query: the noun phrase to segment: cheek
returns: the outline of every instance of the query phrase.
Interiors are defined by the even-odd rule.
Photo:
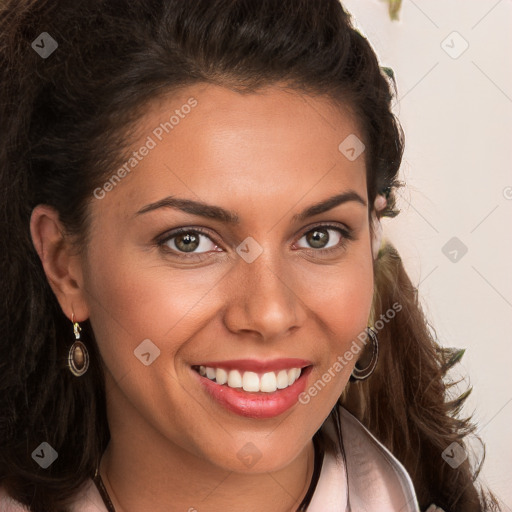
[[[361,334],[364,333],[367,326],[373,299],[374,284],[372,260],[369,258],[362,260],[360,264],[354,267],[354,275],[344,283],[343,289],[340,293],[338,312],[331,312],[335,328],[340,334],[336,348],[336,357],[352,350],[361,345]],[[357,355],[346,365],[351,369],[357,358]]]
[[[309,290],[317,290],[309,294],[309,307],[318,315],[318,324],[323,327],[324,345],[318,365],[311,383],[318,382],[313,387],[310,398],[323,413],[327,414],[345,387],[353,367],[360,353],[361,335],[367,326],[373,298],[373,268],[371,258],[361,256],[359,260],[336,268],[336,273],[318,280],[315,289],[312,281],[308,283]]]
[[[304,296],[308,298],[311,309],[321,316],[323,323],[336,335],[337,343],[350,342],[352,336],[357,334],[366,327],[372,303],[374,282],[372,260],[364,254],[357,258],[352,258],[341,265],[331,268],[326,272],[317,272],[308,276],[304,276],[304,288],[307,292]]]
[[[117,376],[125,373],[129,369],[140,369],[140,363],[134,356],[134,350],[146,339],[152,340],[161,351],[172,357],[180,347],[193,333],[205,312],[204,302],[209,290],[215,287],[221,276],[221,270],[212,265],[207,269],[172,269],[164,263],[155,262],[157,258],[150,258],[145,254],[138,256],[132,251],[113,251],[111,247],[102,246],[101,251],[93,249],[90,254],[88,270],[85,276],[89,299],[91,321],[102,357],[110,371]]]

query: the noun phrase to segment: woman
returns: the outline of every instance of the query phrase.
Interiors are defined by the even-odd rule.
[[[392,71],[380,67],[373,51],[336,0],[244,0],[68,2],[41,0],[5,3],[1,16],[2,114],[7,129],[1,147],[3,269],[0,453],[1,503],[5,510],[243,511],[477,511],[498,509],[492,495],[477,489],[463,440],[475,426],[456,417],[465,397],[449,402],[443,377],[458,358],[435,343],[397,252],[390,243],[381,243],[380,217],[397,215],[394,196],[403,148],[401,127],[390,110]]]

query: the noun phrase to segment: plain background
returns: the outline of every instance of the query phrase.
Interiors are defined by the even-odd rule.
[[[396,218],[383,220],[384,235],[394,243],[414,284],[418,286],[422,303],[442,345],[468,349],[453,377],[462,377],[461,392],[472,384],[473,390],[462,412],[464,416],[472,414],[487,452],[480,480],[502,500],[504,512],[512,511],[512,275],[510,268],[512,261],[512,67],[510,60],[512,45],[512,0],[403,0],[399,21],[391,21],[384,0],[347,0],[342,2],[353,16],[356,26],[369,40],[383,65],[394,69],[399,95],[394,109],[404,128],[406,144],[400,175],[406,184],[399,193],[398,207],[402,210]],[[474,444],[475,456],[482,457],[481,445]]]

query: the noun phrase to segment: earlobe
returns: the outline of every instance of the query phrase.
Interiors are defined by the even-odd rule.
[[[65,235],[65,231],[59,219],[58,211],[47,205],[38,205],[32,211],[30,223],[30,229],[33,245],[41,261],[47,279],[65,315],[71,319],[73,312],[78,322],[87,319],[89,315],[83,289],[83,282],[78,257],[72,249],[72,245]]]

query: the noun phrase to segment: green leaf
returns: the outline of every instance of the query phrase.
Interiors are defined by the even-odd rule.
[[[472,393],[473,389],[472,385],[471,387],[461,394],[458,398],[454,400],[453,404],[454,404],[456,410],[460,410],[468,396]]]
[[[448,369],[454,366],[455,364],[461,360],[466,350],[467,349],[451,349],[453,350],[446,364],[446,368]]]
[[[398,15],[401,7],[402,1],[403,0],[388,0],[388,7],[389,15],[391,20],[397,20],[399,19]]]
[[[392,68],[382,66],[381,69],[387,76],[393,80],[394,80],[394,72]],[[389,195],[389,191],[386,196],[387,198]]]

